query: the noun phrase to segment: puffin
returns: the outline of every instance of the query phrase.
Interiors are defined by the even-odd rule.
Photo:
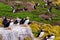
[[[51,35],[48,35],[44,37],[43,40],[50,40],[49,37],[50,39]]]
[[[13,27],[14,25],[13,19],[11,19],[10,22],[9,27]]]
[[[16,20],[15,19],[14,24],[17,24],[19,22]]]
[[[29,18],[30,17],[26,17],[24,21],[24,24],[29,24],[30,23]]]
[[[7,18],[5,16],[2,23],[4,26],[5,28],[8,22]]]
[[[52,33],[50,39],[53,40],[54,40],[55,36],[54,33]]]
[[[53,33],[49,35],[47,35],[47,40],[54,40],[55,36],[54,37],[54,33]]]
[[[23,17],[20,21],[20,24],[24,24],[25,20]]]
[[[19,23],[21,20],[18,16],[16,19]]]
[[[46,35],[43,39],[43,40],[47,40],[48,38]]]
[[[44,35],[44,29],[41,29],[37,36],[37,37],[41,37],[40,38]]]

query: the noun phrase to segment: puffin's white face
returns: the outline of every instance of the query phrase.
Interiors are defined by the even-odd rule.
[[[21,19],[19,18],[17,17],[17,19]]]
[[[11,8],[13,8],[12,6]]]
[[[11,21],[10,26],[13,25],[14,22],[12,22]]]
[[[47,4],[44,5],[47,6]]]
[[[15,19],[19,22],[22,20],[19,18]]]
[[[14,24],[13,20],[11,20],[10,25],[10,26]]]
[[[40,5],[38,2],[38,7]]]
[[[47,35],[46,38],[48,39]]]
[[[53,39],[56,37],[54,36],[49,37],[52,39]]]
[[[39,36],[40,37],[42,37],[44,34],[44,32],[41,32]]]
[[[29,19],[29,17],[26,17],[26,19]]]
[[[14,8],[13,13],[15,13],[15,9]]]
[[[17,26],[21,25],[19,24],[21,23],[17,23]]]
[[[46,40],[50,40],[52,39],[48,39]]]
[[[30,23],[29,22],[29,20],[27,20],[23,23],[26,24]]]

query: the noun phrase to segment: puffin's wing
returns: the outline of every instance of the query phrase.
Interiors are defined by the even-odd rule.
[[[38,36],[39,38],[39,36],[41,32],[38,32],[37,38]]]

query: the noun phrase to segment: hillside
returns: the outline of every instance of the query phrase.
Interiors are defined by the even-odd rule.
[[[37,36],[38,30],[41,30],[42,28],[46,30],[44,31],[49,31],[47,32],[49,33],[45,33],[44,37],[45,36],[52,33],[53,31],[56,37],[55,40],[60,40],[60,25],[59,27],[60,23],[60,10],[56,9],[54,8],[56,7],[53,8],[51,14],[50,12],[50,16],[54,14],[58,16],[54,17],[52,17],[52,20],[46,20],[41,18],[40,16],[41,14],[45,14],[45,13],[49,14],[47,11],[49,7],[45,8],[41,7],[46,3],[41,0],[26,0],[24,1],[29,2],[33,1],[40,4],[37,8],[36,10],[32,10],[31,12],[26,11],[22,12],[19,12],[13,13],[10,5],[6,4],[0,2],[0,18],[5,17],[3,16],[7,16],[9,18],[14,18],[14,19],[18,17],[20,18],[24,18],[28,16],[29,16],[31,21],[37,21],[34,23],[31,24],[31,28],[35,37]],[[0,19],[0,26],[2,22]],[[43,25],[38,24],[41,23],[43,23]],[[20,6],[21,8],[23,7],[21,6]],[[36,22],[40,22],[38,23],[36,23]],[[51,26],[51,24],[52,24],[52,25]],[[56,26],[55,27],[55,25],[56,25]],[[49,29],[50,30],[48,30],[48,29]],[[27,40],[28,40],[28,39],[27,38]]]
[[[35,0],[34,1],[39,3],[40,4],[37,9],[38,10],[34,10],[31,12],[18,12],[14,14],[13,12],[12,14],[12,11],[11,6],[6,4],[6,5],[2,3],[0,3],[0,17],[4,16],[8,16],[14,18],[18,17],[23,18],[27,16],[31,17],[30,18],[30,20],[36,21],[40,22],[49,23],[55,22],[60,20],[60,10],[58,10],[54,8],[52,10],[51,15],[54,14],[58,15],[56,16],[58,17],[53,17],[53,20],[49,21],[51,20],[43,20],[43,19],[39,17],[39,15],[44,14],[45,14],[48,8],[42,8],[42,7],[44,4],[44,2],[43,2],[39,0],[40,1]],[[32,0],[27,0],[30,1]]]

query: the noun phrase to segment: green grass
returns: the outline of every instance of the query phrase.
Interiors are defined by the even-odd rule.
[[[43,0],[39,1],[41,0],[36,1],[38,0],[24,0],[27,1],[32,1],[40,3],[40,7],[39,5],[37,10],[33,10],[32,12],[18,12],[14,14],[14,12],[13,14],[11,10],[13,10],[9,7],[12,7],[10,5],[6,5],[2,3],[0,3],[0,17],[6,16],[14,18],[18,17],[23,18],[27,17],[28,16],[30,17],[30,21],[31,20],[40,22],[49,23],[53,22],[48,20],[47,22],[46,20],[40,21],[42,20],[38,15],[45,13],[45,10],[46,12],[48,8],[42,8],[42,7],[44,4],[45,3],[41,1]],[[53,8],[52,13],[50,14],[56,13],[58,16],[54,18],[53,17],[53,21],[59,21],[60,19],[60,10],[57,10]],[[22,6],[21,5],[21,7],[22,7]]]
[[[10,7],[12,7],[10,5],[6,5],[2,3],[0,3],[0,17],[6,16],[12,18],[17,18],[15,17],[24,18],[28,16],[30,17],[30,20],[40,22],[46,23],[50,23],[58,21],[60,21],[60,10],[56,10],[55,8],[52,9],[52,13],[50,14],[57,14],[57,17],[54,17],[53,20],[49,21],[50,20],[46,21],[48,20],[42,20],[38,15],[46,13],[44,12],[47,11],[48,8],[42,8],[42,7],[44,4],[45,3],[39,0],[38,1],[36,0],[24,0],[27,1],[34,1],[40,3],[40,7],[39,5],[37,10],[33,10],[32,12],[22,12],[12,13],[11,9],[12,10]],[[60,38],[56,38],[55,40],[60,40]],[[21,7],[22,9],[22,6]],[[59,30],[59,32],[60,32],[60,31]],[[59,35],[59,37],[60,37],[60,36]]]

